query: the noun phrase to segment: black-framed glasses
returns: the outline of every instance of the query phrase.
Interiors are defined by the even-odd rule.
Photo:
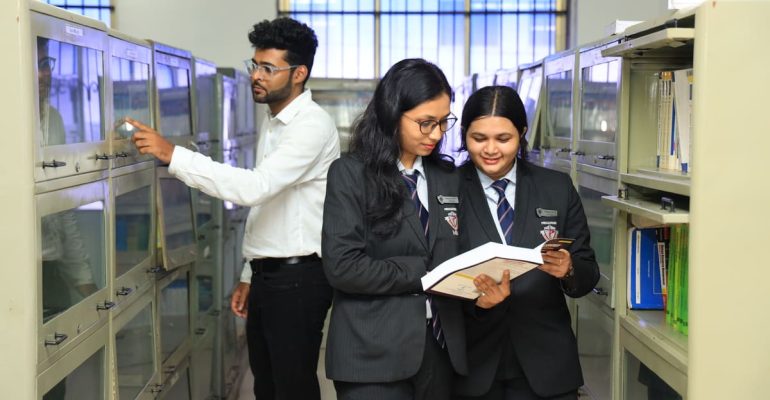
[[[41,70],[47,70],[52,71],[55,67],[56,62],[56,58],[48,56],[45,56],[38,60],[38,69]]]
[[[418,124],[423,135],[430,135],[435,129],[438,126],[441,132],[444,133],[453,127],[457,120],[457,119],[452,113],[447,117],[437,121],[431,119],[419,121],[411,118],[403,114],[403,117]]]
[[[285,67],[277,67],[272,65],[266,64],[259,64],[255,63],[252,59],[243,60],[246,66],[247,72],[251,75],[255,73],[261,73],[264,77],[268,78],[272,78],[275,74],[279,72],[293,69],[299,67],[299,65],[292,65]]]

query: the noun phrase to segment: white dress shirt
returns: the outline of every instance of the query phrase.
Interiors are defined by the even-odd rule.
[[[481,170],[477,168],[477,172],[483,189],[485,194],[492,218],[494,222],[499,235],[501,239],[501,243],[506,244],[506,240],[503,233],[498,217],[497,212],[499,196],[498,191],[491,186],[495,181],[482,172]],[[505,196],[509,203],[513,211],[515,211],[516,174],[517,165],[515,162],[510,171],[503,177],[500,179],[508,179],[508,183],[505,190]]]
[[[321,234],[323,205],[329,166],[340,154],[339,139],[334,121],[311,97],[311,90],[306,90],[275,116],[268,114],[262,123],[258,135],[256,167],[251,171],[216,162],[205,156],[179,146],[175,147],[168,171],[190,186],[220,199],[251,207],[246,223],[243,245],[243,255],[245,259],[278,258],[309,255],[315,253],[321,256]],[[241,282],[251,282],[251,270],[247,262],[244,266],[241,276]]]

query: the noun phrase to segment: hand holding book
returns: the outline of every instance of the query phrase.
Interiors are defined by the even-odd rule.
[[[475,286],[474,281],[480,274],[485,274],[496,282],[501,282],[503,275],[503,271],[509,271],[509,277],[513,279],[543,264],[551,264],[544,266],[544,271],[558,277],[562,277],[569,271],[570,259],[564,260],[564,254],[558,250],[564,249],[571,245],[574,239],[557,238],[548,241],[533,249],[511,246],[490,242],[452,258],[444,262],[422,277],[422,286],[425,291],[436,294],[467,299],[477,299],[481,293]],[[555,264],[562,260],[562,265]]]

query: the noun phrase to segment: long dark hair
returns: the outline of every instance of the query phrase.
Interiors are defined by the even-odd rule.
[[[354,123],[351,144],[351,152],[365,163],[367,199],[367,219],[376,235],[381,236],[388,236],[395,233],[401,221],[403,200],[405,188],[396,166],[400,156],[400,119],[405,112],[444,94],[451,98],[452,90],[443,72],[435,65],[423,59],[405,59],[393,65],[379,82],[371,100],[363,113]],[[450,165],[439,152],[442,143],[438,143],[429,157],[437,161],[439,165]]]
[[[526,160],[528,143],[525,138],[526,131],[528,127],[526,112],[522,100],[515,90],[507,86],[487,86],[478,90],[471,95],[466,102],[463,109],[461,121],[461,136],[462,150],[467,150],[466,134],[471,123],[475,120],[482,117],[497,116],[509,119],[519,132],[520,136],[519,141],[519,151],[518,158]]]

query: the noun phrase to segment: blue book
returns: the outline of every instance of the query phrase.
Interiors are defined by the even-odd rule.
[[[628,279],[627,298],[629,309],[652,309],[663,310],[664,304],[662,282],[666,282],[662,278],[661,260],[656,232],[657,228],[630,228],[629,232]]]

